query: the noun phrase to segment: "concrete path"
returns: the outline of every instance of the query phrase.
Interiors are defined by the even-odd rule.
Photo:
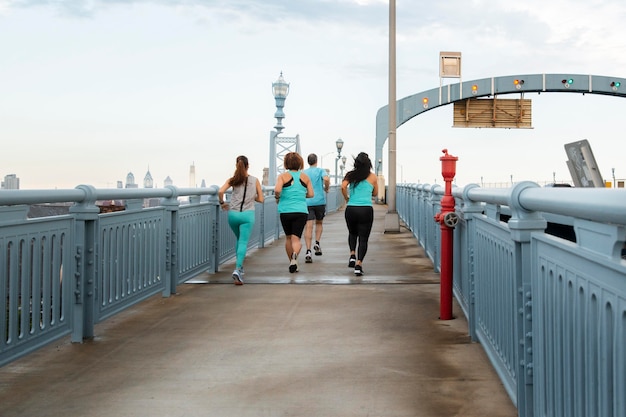
[[[299,273],[289,274],[283,238],[268,247],[253,251],[246,260],[245,286],[234,286],[231,280],[232,263],[225,265],[219,274],[196,276],[190,283],[179,286],[178,294],[169,298],[155,297],[96,326],[96,338],[79,345],[63,339],[0,369],[0,417],[88,416],[107,417],[155,416],[188,417],[366,417],[413,417],[418,416],[515,417],[518,413],[479,344],[470,341],[466,321],[455,302],[455,320],[439,321],[439,277],[409,231],[403,228],[399,234],[384,234],[385,206],[377,205],[375,223],[364,267],[365,275],[358,279],[348,267],[347,234],[342,211],[327,216],[322,242],[323,256],[314,256],[314,263],[305,265],[302,251]]]

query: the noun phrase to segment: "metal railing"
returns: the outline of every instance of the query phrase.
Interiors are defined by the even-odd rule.
[[[468,320],[471,339],[480,342],[522,417],[599,416],[626,417],[626,262],[623,258],[626,239],[626,189],[543,188],[526,181],[507,189],[483,189],[474,184],[452,190],[460,220],[454,231],[454,294]],[[0,366],[68,334],[75,343],[93,335],[93,325],[157,293],[168,296],[176,291],[176,286],[203,271],[217,272],[220,265],[234,258],[234,238],[217,203],[217,187],[185,189],[173,187],[161,189],[96,189],[86,185],[70,190],[0,191]],[[439,270],[440,229],[433,216],[439,212],[443,186],[415,184],[397,186],[398,214]],[[281,237],[275,199],[267,198],[264,204],[257,204],[255,229],[249,243],[251,250]],[[67,214],[28,219],[29,205],[43,203],[71,203]],[[336,211],[344,202],[337,186],[333,186],[328,196],[328,212]],[[124,210],[102,214],[98,201],[124,200]],[[144,207],[144,200],[160,198],[156,207]]]
[[[219,209],[216,186],[203,188],[123,189],[98,189],[85,184],[69,190],[0,190],[0,366],[37,349],[59,338],[70,335],[73,342],[81,342],[84,338],[93,337],[96,324],[141,301],[160,293],[165,297],[176,292],[176,286],[202,272],[216,273],[220,265],[235,257],[235,237],[228,225],[227,215]],[[259,248],[279,238],[282,234],[275,199],[266,197],[265,203],[256,205],[256,222],[249,243],[249,249]],[[70,205],[64,214],[33,218],[28,216],[31,205],[62,203]],[[336,211],[344,201],[337,187],[333,186],[327,196],[327,211]],[[113,201],[124,201],[123,210],[103,211]],[[271,196],[274,189],[265,188],[264,193]],[[148,208],[153,199],[159,199],[158,204]]]
[[[484,189],[475,184],[453,189],[459,222],[455,227],[453,271],[455,296],[468,320],[471,338],[482,345],[518,410],[519,415],[525,417],[568,417],[599,416],[626,417],[626,263],[624,259],[626,235],[626,190],[591,188],[542,188],[532,182],[521,182],[508,189]],[[398,213],[439,269],[439,224],[434,222],[434,214],[440,211],[440,202],[444,189],[439,185],[411,184],[397,187]]]

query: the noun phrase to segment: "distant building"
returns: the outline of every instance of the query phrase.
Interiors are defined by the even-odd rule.
[[[46,203],[44,204],[34,204],[29,206],[29,210],[27,214],[27,218],[34,218],[64,215],[68,214],[70,207],[75,203]]]
[[[171,176],[167,176],[165,180],[164,181],[164,187],[166,187],[172,185],[173,185],[173,180],[169,177]]]
[[[133,174],[131,173],[133,172],[129,172],[127,175],[126,180],[126,184],[125,188],[138,188],[138,184],[135,183],[135,179]]]
[[[203,202],[207,202],[209,200],[209,196],[207,195],[202,195],[200,201]],[[201,188],[207,188],[206,181],[203,179],[201,183]]]
[[[144,178],[144,188],[153,188],[154,184],[154,181],[148,167],[148,170]]]
[[[269,185],[269,168],[265,167],[264,166],[263,171],[262,185],[266,186]]]
[[[196,179],[195,162],[192,162],[191,167],[190,165],[189,180],[189,187],[194,188],[197,186],[196,183]]]
[[[19,178],[14,174],[9,174],[4,177],[4,182],[3,180],[1,184],[0,189],[5,189],[9,190],[10,189],[15,190],[19,189]]]
[[[148,167],[148,170],[145,175],[144,178],[143,184],[144,188],[154,188],[154,181]],[[144,207],[155,207],[160,205],[160,198],[151,198],[147,199],[144,199]]]

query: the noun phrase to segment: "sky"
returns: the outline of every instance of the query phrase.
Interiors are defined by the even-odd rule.
[[[377,0],[0,0],[0,175],[17,174],[22,189],[69,189],[85,183],[100,188],[115,187],[131,171],[140,185],[148,169],[160,188],[168,175],[177,186],[189,187],[189,165],[195,165],[197,184],[220,185],[233,173],[236,156],[243,154],[250,159],[250,173],[261,178],[264,167],[269,167],[270,134],[276,124],[272,85],[282,73],[291,88],[285,103],[284,137],[300,136],[301,154],[318,153],[322,166],[334,172],[337,138],[343,139],[348,170],[359,151],[375,154],[376,111],[389,103],[389,3]],[[439,78],[439,52],[450,51],[462,52],[462,81],[518,74],[565,73],[626,77],[626,2],[590,0],[504,2],[499,0],[452,0],[440,1],[396,0],[396,99],[460,80]],[[456,183],[488,185],[526,180],[539,182],[570,181],[563,144],[588,139],[604,179],[626,178],[623,118],[626,111],[626,100],[610,96],[548,93],[524,95],[532,100],[533,129],[478,129],[452,128],[452,105],[427,111],[397,129],[397,182],[442,183],[440,155],[443,148],[458,157]],[[384,146],[383,174],[387,174],[388,146]]]

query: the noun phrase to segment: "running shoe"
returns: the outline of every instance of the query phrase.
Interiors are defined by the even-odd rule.
[[[243,285],[243,271],[238,270],[240,269],[235,269],[232,275],[234,282],[235,285]]]
[[[311,252],[310,250],[307,250],[305,257],[305,262],[308,263],[312,263],[312,259]]]
[[[298,272],[297,254],[294,252],[292,255],[292,256],[289,267],[289,272],[292,273]]]
[[[316,256],[320,256],[322,255],[322,251],[320,245],[320,243],[316,241],[314,246],[313,248]]]
[[[354,268],[356,264],[356,258],[353,256],[351,256],[349,260],[348,267],[350,268]]]
[[[363,270],[361,265],[355,265],[354,274],[357,276],[362,276],[363,274]]]

